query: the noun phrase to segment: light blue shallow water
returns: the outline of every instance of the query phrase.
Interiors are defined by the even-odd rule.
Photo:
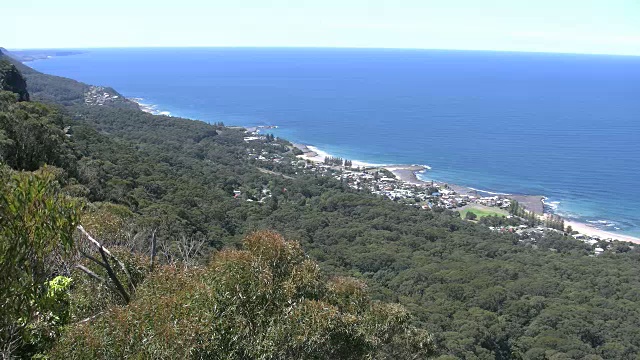
[[[374,163],[407,163],[428,164],[433,169],[423,176],[491,191],[545,195],[558,205],[557,212],[579,220],[593,222],[606,229],[632,235],[640,234],[640,57],[449,51],[314,49],[215,49],[111,49],[91,50],[85,54],[32,62],[31,66],[43,72],[69,77],[88,83],[111,86],[128,97],[139,97],[179,116],[239,125],[278,125],[277,134],[291,140],[315,145],[331,154]]]

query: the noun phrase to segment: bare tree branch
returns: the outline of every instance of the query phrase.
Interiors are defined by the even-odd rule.
[[[153,271],[154,269],[156,253],[156,230],[155,228],[152,232],[151,245],[151,255],[150,270]]]
[[[98,281],[104,283],[105,286],[111,290],[115,292],[119,292],[114,288],[112,287],[106,279],[100,276],[94,272],[82,265],[76,265],[75,267],[86,273],[88,275]]]
[[[121,268],[127,277],[129,288],[135,292],[135,287],[133,284],[132,278],[125,265],[115,256],[99,242],[95,239],[80,225],[76,227],[87,239],[97,247],[101,255],[103,261],[101,262],[97,259],[83,252],[81,252],[84,256],[101,266],[106,270],[109,277],[116,286],[117,289],[109,288],[119,293],[126,303],[130,303],[130,294],[127,292],[111,266],[109,262],[108,257],[114,260]],[[76,266],[92,277],[108,284],[107,281],[82,265]]]
[[[102,311],[98,313],[82,320],[79,321],[75,324],[80,324],[91,321],[92,320],[96,318],[104,313],[103,311]]]
[[[192,236],[185,236],[183,235],[180,240],[177,244],[178,251],[182,261],[185,268],[194,265],[194,259],[200,254],[202,249],[206,242],[206,240],[201,236],[194,235]]]
[[[106,270],[110,278],[115,284],[117,289],[120,294],[124,299],[126,303],[130,303],[130,296],[124,288],[122,284],[113,270],[110,265],[105,251],[103,247],[99,247],[99,251],[106,266]]]
[[[95,239],[80,225],[76,226],[88,239],[90,241],[95,245],[97,246],[100,251],[104,251],[110,257],[120,266],[124,273],[128,276],[129,280],[131,279],[131,276],[126,267],[120,260],[101,244]],[[130,283],[130,286],[133,287],[133,283]]]
[[[105,270],[107,269],[107,265],[101,262],[101,261],[94,257],[88,254],[81,250],[79,251],[82,256],[90,260],[104,268]]]

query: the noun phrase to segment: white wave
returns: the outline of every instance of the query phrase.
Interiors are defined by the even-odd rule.
[[[513,194],[505,193],[495,192],[484,190],[478,189],[471,187],[467,187],[472,190],[489,194],[496,195],[503,195],[508,196],[506,195],[511,195]]]
[[[163,111],[158,109],[158,105],[154,104],[151,104],[143,102],[146,99],[139,97],[133,97],[131,98],[127,98],[131,101],[136,103],[139,107],[141,111],[155,115],[160,115],[171,116],[171,113],[168,111]]]
[[[542,200],[543,206],[551,212],[551,213],[562,216],[566,216],[558,212],[560,201],[549,201],[549,198],[543,195]]]
[[[612,228],[610,227],[616,228],[618,224],[612,221],[606,220],[587,220],[587,223],[593,224],[596,227],[601,227],[599,228],[605,227]]]
[[[607,220],[586,220],[590,223],[599,224],[610,224],[611,222]]]
[[[558,201],[554,201],[556,202],[544,202],[545,207],[546,206],[554,212],[558,210],[560,202]]]

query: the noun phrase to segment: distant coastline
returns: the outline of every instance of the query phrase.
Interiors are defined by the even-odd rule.
[[[555,204],[545,204],[547,198],[543,195],[512,194],[482,190],[473,187],[454,184],[447,181],[427,181],[420,179],[419,175],[432,169],[427,165],[404,165],[375,163],[350,159],[355,167],[368,168],[382,168],[389,171],[402,181],[419,186],[427,186],[433,183],[444,184],[459,194],[468,195],[498,195],[517,201],[528,209],[539,215],[557,215],[554,211]],[[591,224],[570,219],[563,217],[566,225],[583,234],[608,239],[608,238],[640,244],[640,237],[618,233],[600,229]],[[326,157],[336,156],[313,145],[291,142],[294,146],[303,152],[302,158],[319,163],[324,162]],[[140,110],[154,115],[173,116],[169,111],[160,110],[158,105],[145,102],[145,98],[137,97],[130,97],[129,100],[138,104]],[[249,130],[257,130],[260,126],[242,126]]]
[[[602,229],[640,237],[640,218],[634,210],[640,203],[640,181],[632,164],[640,155],[635,138],[640,126],[633,116],[637,111],[638,60],[598,57],[525,55],[472,52],[424,51],[416,52],[383,51],[242,49],[155,50],[151,52],[132,49],[89,50],[83,55],[58,57],[33,63],[37,70],[94,84],[110,85],[125,95],[145,98],[140,102],[160,105],[147,112],[170,111],[173,116],[237,125],[281,125],[273,134],[295,142],[304,142],[332,154],[365,162],[391,164],[429,164],[433,169],[417,176],[424,180],[439,180],[495,192],[546,195],[546,211]],[[188,72],[167,72],[164,66],[149,66],[159,58],[177,68],[188,68]],[[190,96],[192,89],[198,89],[199,97]],[[365,62],[371,66],[351,66]],[[369,63],[371,56],[381,60]],[[181,85],[168,88],[164,84]]]
[[[528,209],[540,215],[559,215],[554,211],[557,204],[545,203],[546,196],[542,195],[513,194],[483,190],[468,186],[457,185],[446,181],[433,181],[433,183],[445,184],[458,193],[465,195],[498,195],[517,201]],[[391,172],[399,179],[408,183],[420,186],[430,185],[432,181],[421,180],[419,176],[432,168],[427,165],[404,165],[375,163],[350,159],[355,167],[368,168],[382,168]],[[590,223],[575,220],[562,216],[565,221],[566,225],[583,234],[591,236],[595,236],[605,239],[610,238],[640,244],[640,237],[618,233],[598,228]],[[302,151],[304,158],[314,162],[324,162],[325,157],[332,157],[336,156],[313,145],[291,142],[294,146]],[[156,115],[173,116],[171,112],[160,110],[158,105],[145,102],[145,98],[137,97],[130,97],[129,100],[139,105],[141,111]],[[257,129],[257,126],[242,126],[247,129]]]
[[[45,60],[57,57],[79,55],[87,52],[85,51],[63,50],[15,50],[11,52],[11,56],[22,62],[32,62],[38,60]]]

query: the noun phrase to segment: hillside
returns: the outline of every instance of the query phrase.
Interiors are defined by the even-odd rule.
[[[138,109],[137,104],[131,102],[111,88],[105,88],[88,85],[74,80],[61,77],[44,74],[29,67],[14,58],[10,52],[3,48],[0,48],[0,61],[5,60],[12,64],[22,73],[28,84],[28,90],[34,101],[38,101],[51,104],[57,104],[67,106],[83,104],[87,99],[91,103],[96,103],[95,98],[99,96],[109,99],[105,105],[121,108],[134,109]]]
[[[148,253],[151,237],[159,243],[159,261],[166,265],[198,267],[223,248],[241,249],[244,237],[256,230],[275,230],[288,239],[298,241],[307,255],[319,264],[325,277],[350,276],[365,282],[372,299],[401,304],[412,314],[412,324],[430,333],[439,358],[488,359],[635,359],[640,353],[640,266],[640,250],[621,243],[605,254],[595,258],[587,245],[557,233],[546,234],[532,243],[508,233],[491,232],[485,224],[507,220],[491,217],[478,223],[462,220],[457,212],[414,208],[349,187],[339,180],[319,173],[305,173],[287,140],[262,138],[256,141],[245,141],[245,130],[184,119],[146,114],[124,100],[107,107],[84,101],[91,86],[70,80],[39,73],[19,63],[15,66],[24,74],[31,99],[58,105],[61,116],[50,124],[51,132],[67,134],[43,154],[57,153],[56,157],[35,159],[27,166],[2,160],[14,170],[35,170],[44,163],[62,168],[61,191],[86,203],[80,223],[108,246],[123,246],[132,257]],[[143,298],[133,306],[122,304],[105,286],[87,285],[71,293],[71,300],[83,304],[71,310],[72,323],[102,313],[101,306],[112,306],[119,319],[138,319],[148,299]],[[3,121],[2,153],[11,154],[11,145],[24,141],[16,130],[22,123]],[[84,337],[83,325],[71,326],[61,344],[90,344],[94,339]],[[116,335],[114,319],[103,314],[95,320],[97,329]],[[18,107],[43,105],[7,102],[1,110],[9,119]],[[102,297],[89,307],[86,300],[89,295]],[[179,311],[165,303],[162,311]],[[82,274],[66,272],[74,279]],[[156,290],[142,286],[149,294]],[[210,287],[201,291],[218,291]]]

